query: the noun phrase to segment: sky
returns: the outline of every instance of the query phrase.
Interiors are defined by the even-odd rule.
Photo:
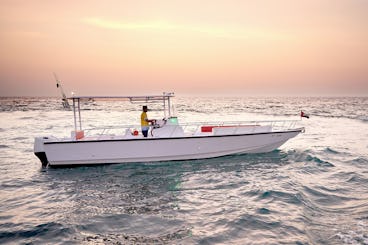
[[[67,94],[73,92],[79,95],[145,95],[172,91],[179,95],[202,94],[206,95],[303,94],[351,94],[368,95],[368,0],[204,0],[192,0],[180,1],[174,0],[90,1],[0,0],[0,96],[58,96],[53,71],[57,74]]]

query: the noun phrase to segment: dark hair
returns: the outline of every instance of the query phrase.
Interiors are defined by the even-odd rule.
[[[147,108],[146,104],[144,107],[143,105],[143,110],[147,109]]]

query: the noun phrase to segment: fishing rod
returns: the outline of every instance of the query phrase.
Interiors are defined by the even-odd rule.
[[[70,109],[70,104],[69,104],[66,96],[62,87],[61,82],[58,78],[55,72],[53,72],[54,77],[56,81],[56,85],[58,89],[59,87],[62,97],[62,104],[65,109]]]

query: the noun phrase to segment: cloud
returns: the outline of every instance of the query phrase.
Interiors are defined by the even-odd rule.
[[[252,39],[283,40],[290,37],[284,34],[278,33],[274,31],[251,28],[227,27],[218,27],[198,25],[195,26],[191,25],[186,25],[163,21],[158,21],[136,22],[135,23],[118,21],[105,20],[100,18],[86,18],[82,19],[83,23],[100,28],[116,30],[139,30],[144,31],[148,30],[161,31],[171,31],[186,32],[199,33],[214,37],[220,38],[243,39]]]
[[[173,25],[165,22],[161,22],[155,21],[157,22],[135,23],[127,23],[123,22],[115,21],[104,20],[99,18],[84,18],[82,21],[87,24],[98,27],[107,29],[126,30],[148,29],[161,30],[165,30],[178,29],[179,27],[180,26]]]

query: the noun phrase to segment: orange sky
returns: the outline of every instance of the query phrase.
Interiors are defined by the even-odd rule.
[[[229,0],[143,1],[87,1],[1,0],[0,5],[0,96],[23,95],[58,95],[52,73],[56,71],[68,94],[73,91],[81,95],[133,95],[159,93],[166,91],[175,91],[177,95],[186,94],[283,94],[287,93],[328,94],[357,94],[368,95],[368,1],[364,0],[245,0],[233,1]]]

